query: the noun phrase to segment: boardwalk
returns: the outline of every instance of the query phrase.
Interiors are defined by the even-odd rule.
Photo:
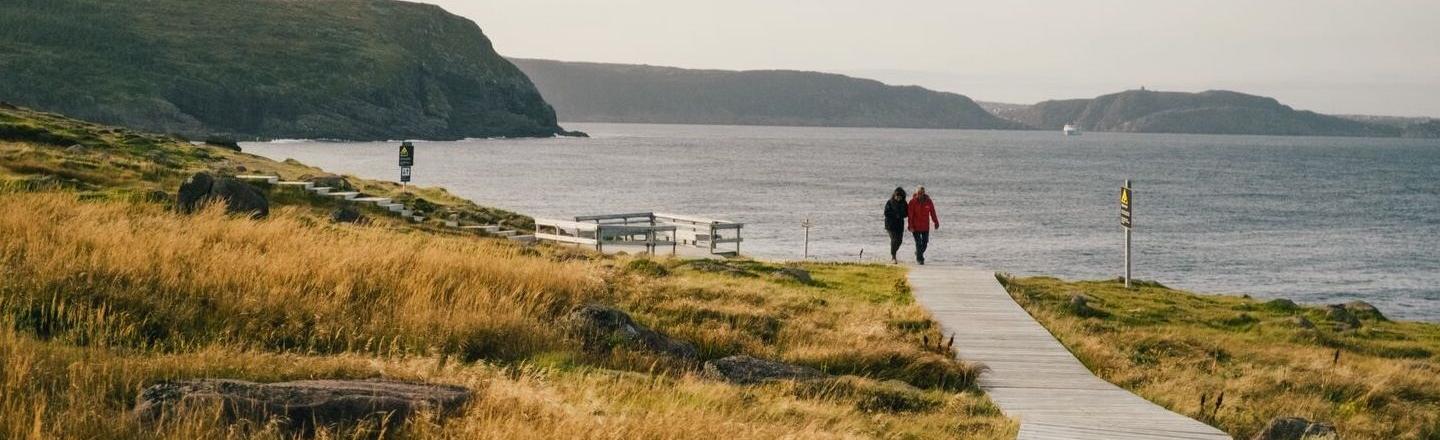
[[[1044,328],[1011,299],[989,271],[941,266],[920,266],[911,269],[910,279],[917,301],[928,309],[946,332],[955,334],[956,348],[961,359],[987,364],[992,370],[981,377],[980,385],[1007,415],[1019,419],[1021,426],[1018,439],[1093,439],[1116,440],[1139,439],[1231,439],[1228,435],[1210,426],[1167,410],[1094,376]]]

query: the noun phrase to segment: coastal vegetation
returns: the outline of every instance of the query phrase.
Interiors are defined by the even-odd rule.
[[[322,172],[292,161],[276,162],[220,146],[75,121],[60,116],[4,106],[0,111],[0,258],[0,438],[32,439],[73,438],[291,438],[277,424],[229,424],[219,412],[148,423],[129,414],[142,390],[159,382],[195,378],[224,378],[263,382],[315,379],[383,378],[463,386],[476,394],[459,413],[446,419],[426,418],[395,426],[322,429],[318,438],[362,438],[382,430],[402,438],[850,438],[1013,438],[1016,428],[973,384],[982,367],[954,360],[937,326],[910,297],[903,270],[890,266],[814,263],[787,265],[745,260],[683,260],[603,255],[570,247],[534,246],[395,219],[378,212],[366,223],[333,223],[327,216],[334,203],[279,188],[261,188],[271,203],[268,218],[227,215],[219,204],[189,215],[172,209],[175,188],[190,174],[276,173],[288,176]],[[693,352],[670,354],[616,334],[592,341],[574,330],[576,309],[597,304],[614,308]],[[706,374],[710,362],[740,354],[816,370],[824,378],[737,384]],[[517,223],[516,214],[484,208],[428,187],[415,193],[440,208]],[[386,195],[388,184],[345,176],[348,184]]]
[[[6,2],[0,25],[0,99],[96,121],[162,133],[176,133],[199,139],[216,133],[240,139],[285,138],[364,140],[550,136],[562,133],[553,112],[523,73],[498,54],[476,24],[431,5],[390,0],[197,2],[181,0],[121,2],[97,0],[15,0]]]
[[[977,129],[1022,129],[1022,125],[991,115],[966,96],[910,86],[890,86],[877,81],[827,73],[777,70],[749,71],[702,70],[654,66],[512,59],[535,83],[547,101],[554,105],[561,118],[567,121],[802,126]]]
[[[1274,417],[1300,417],[1334,424],[1343,439],[1431,439],[1440,437],[1440,324],[1392,321],[1361,302],[1323,307],[1298,305],[1285,299],[1263,301],[1243,296],[1199,295],[1144,281],[1131,291],[1118,281],[1069,282],[1047,277],[999,277],[1013,297],[1096,374],[1165,407],[1223,429],[1238,439],[1252,437]]]

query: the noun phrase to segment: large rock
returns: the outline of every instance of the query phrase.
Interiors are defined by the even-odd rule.
[[[1327,423],[1318,423],[1296,417],[1278,417],[1271,420],[1265,428],[1254,436],[1251,440],[1338,440],[1339,436],[1334,426]]]
[[[358,209],[352,206],[343,206],[331,212],[331,221],[337,223],[363,223],[366,219]]]
[[[1339,304],[1326,305],[1326,313],[1328,318],[1335,323],[1337,330],[1344,330],[1358,328],[1361,324],[1360,320],[1347,308],[1343,305]]]
[[[321,174],[319,175],[309,175],[301,176],[301,180],[312,182],[318,187],[328,187],[332,189],[331,192],[352,191],[354,187],[342,176],[331,174]]]
[[[801,380],[820,379],[826,376],[817,369],[780,362],[760,359],[744,355],[736,355],[706,362],[703,366],[703,375],[708,378],[740,384],[752,384],[780,380]]]
[[[576,330],[583,338],[587,346],[592,349],[603,348],[608,350],[608,344],[618,340],[621,343],[680,358],[691,359],[698,357],[698,350],[689,343],[673,339],[635,322],[627,313],[611,307],[591,303],[576,310],[570,314],[569,319]]]
[[[1296,310],[1299,306],[1291,300],[1282,298],[1277,298],[1263,303],[1263,306],[1269,309],[1288,312]]]
[[[155,422],[176,410],[220,408],[222,417],[229,423],[245,421],[262,424],[273,420],[288,431],[312,432],[315,428],[325,426],[353,426],[362,422],[383,422],[394,428],[423,410],[441,417],[453,415],[471,398],[472,392],[462,387],[410,383],[385,380],[313,380],[264,384],[237,380],[215,379],[197,379],[161,383],[147,388],[138,396],[132,413],[144,423]]]
[[[809,271],[800,268],[790,267],[785,267],[776,271],[774,275],[782,279],[790,280],[806,284],[812,284],[814,281]]]
[[[1105,317],[1106,313],[1095,308],[1090,305],[1090,300],[1086,295],[1076,293],[1071,295],[1066,307],[1069,312],[1080,317]]]
[[[1356,317],[1361,319],[1383,321],[1388,320],[1376,307],[1364,301],[1356,300],[1344,304],[1343,307]]]
[[[177,194],[178,209],[185,213],[193,213],[212,201],[223,201],[226,206],[226,212],[232,214],[247,214],[259,219],[268,216],[269,208],[268,201],[260,190],[242,181],[226,177],[215,177],[201,171],[185,181],[180,187]]]

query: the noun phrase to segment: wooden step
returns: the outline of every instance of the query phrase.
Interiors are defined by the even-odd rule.
[[[279,183],[279,176],[259,175],[240,175],[235,178],[248,181],[263,181],[272,184]]]
[[[359,197],[352,199],[352,201],[362,203],[372,203],[378,205],[387,205],[393,200],[389,198],[377,197]]]
[[[281,186],[286,186],[301,187],[304,189],[308,190],[314,187],[314,183],[306,181],[282,181],[275,184]]]
[[[471,230],[482,231],[490,233],[498,232],[501,228],[499,226],[491,225],[468,225],[466,226],[462,226],[459,228],[466,230]]]
[[[329,193],[333,189],[330,187],[311,187],[307,189],[319,195],[324,195]]]
[[[350,200],[356,198],[361,194],[358,192],[335,192],[326,194],[327,195],[333,197],[342,198],[346,200]]]
[[[522,242],[534,242],[538,239],[533,235],[515,235],[507,237],[510,241],[511,240]]]

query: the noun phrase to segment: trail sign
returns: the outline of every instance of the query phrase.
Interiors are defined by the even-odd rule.
[[[1132,212],[1131,208],[1132,196],[1132,190],[1127,186],[1121,188],[1120,197],[1121,225],[1127,229],[1132,228]]]
[[[415,154],[415,147],[411,142],[405,141],[399,148],[399,167],[406,168],[414,166]]]
[[[1132,208],[1133,197],[1131,181],[1127,179],[1121,189],[1120,194],[1121,224],[1124,229],[1125,235],[1125,250],[1124,254],[1125,260],[1124,278],[1125,288],[1129,290],[1132,286],[1132,232],[1133,227],[1132,216]]]
[[[400,182],[407,183],[411,181],[411,167],[406,166],[401,168]]]

